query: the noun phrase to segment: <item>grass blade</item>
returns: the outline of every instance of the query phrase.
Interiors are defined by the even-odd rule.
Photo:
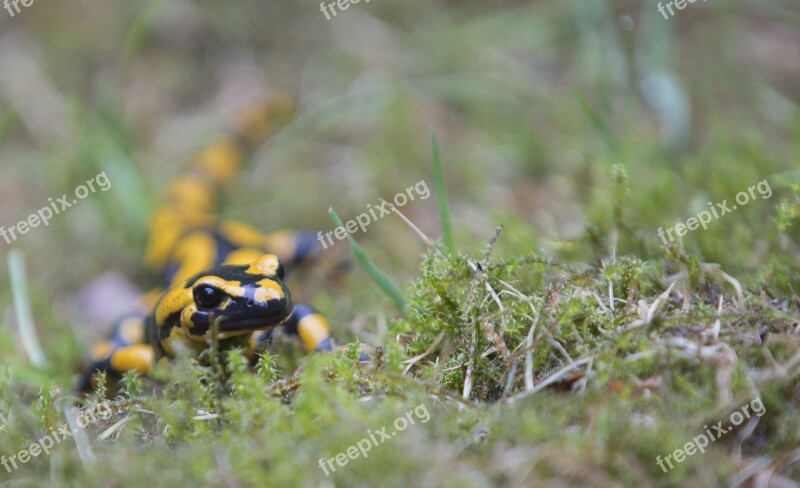
[[[401,292],[385,273],[376,266],[370,259],[363,248],[355,241],[349,233],[345,233],[357,262],[380,288],[397,304],[399,308],[405,309],[405,300]],[[331,206],[329,213],[337,226],[344,228],[344,224]]]
[[[444,178],[442,169],[438,142],[435,134],[432,130],[431,138],[433,155],[434,175],[434,180],[437,200],[445,247],[451,255],[455,253],[455,249],[452,231],[452,227],[445,188]]]
[[[25,261],[21,251],[14,249],[9,252],[7,257],[11,288],[18,327],[22,341],[23,347],[32,365],[37,368],[45,368],[47,364],[46,357],[36,335],[28,289]]]

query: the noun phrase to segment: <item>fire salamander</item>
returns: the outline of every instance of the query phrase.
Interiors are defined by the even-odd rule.
[[[145,262],[149,269],[162,278],[160,287],[141,298],[141,309],[124,317],[116,323],[109,337],[95,344],[81,378],[80,391],[92,390],[94,373],[103,371],[114,381],[130,370],[148,376],[155,364],[181,356],[200,358],[214,339],[221,350],[242,346],[252,360],[259,346],[269,341],[274,331],[280,327],[285,333],[299,337],[307,351],[330,351],[333,347],[327,320],[311,306],[293,303],[284,279],[284,263],[290,270],[304,262],[320,260],[321,248],[314,232],[284,230],[266,235],[244,223],[221,220],[216,214],[218,200],[235,182],[251,152],[292,118],[292,102],[280,96],[271,96],[240,118],[230,134],[223,135],[188,161],[184,168],[168,186],[151,220]]]

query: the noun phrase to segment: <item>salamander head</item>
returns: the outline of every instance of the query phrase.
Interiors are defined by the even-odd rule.
[[[223,339],[277,326],[288,318],[293,308],[290,294],[283,282],[284,271],[276,256],[269,254],[261,257],[249,265],[222,265],[203,272],[187,280],[184,286],[168,291],[156,307],[154,320],[159,329],[162,340],[179,335],[189,340],[204,342],[213,336],[213,323],[218,326],[219,338]]]

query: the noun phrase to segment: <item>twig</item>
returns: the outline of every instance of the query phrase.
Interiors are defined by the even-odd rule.
[[[443,329],[437,336],[425,352],[413,358],[412,358],[403,362],[409,364],[403,372],[405,374],[418,362],[426,357],[434,351],[435,351],[439,344],[445,336],[445,332]]]
[[[526,391],[530,391],[534,389],[533,370],[533,339],[535,331],[542,313],[537,313],[532,304],[531,305],[536,316],[536,317],[528,333],[526,340],[526,348],[527,350],[525,363],[526,367],[524,376]]]
[[[495,229],[495,233],[485,248],[483,265],[478,264],[468,261],[473,270],[473,278],[471,283],[467,302],[462,314],[462,322],[465,324],[469,323],[469,313],[472,307],[474,300],[474,295],[480,275],[483,271],[482,266],[487,266],[494,246],[503,228],[504,227],[500,226]],[[464,399],[468,399],[471,393],[472,385],[472,374],[477,346],[477,331],[478,323],[472,329],[468,359],[462,396]],[[496,297],[494,291],[489,287],[490,292]],[[502,310],[502,304],[500,301],[499,305]],[[500,298],[495,298],[498,302]]]
[[[94,456],[90,441],[84,430],[78,425],[75,414],[75,409],[67,403],[65,403],[62,408],[67,421],[68,425],[72,432],[72,436],[75,442],[77,451],[80,459],[84,467],[93,460]]]
[[[415,225],[403,214],[396,207],[392,206],[392,211],[400,217],[418,236],[422,239],[424,243],[430,247],[438,254],[443,257],[445,256],[432,240],[425,234]]]
[[[587,357],[579,360],[562,368],[537,385],[529,391],[522,392],[514,396],[507,399],[505,403],[510,403],[525,398],[534,394],[553,383],[559,380],[569,372],[585,364],[593,362],[593,357]]]
[[[702,271],[710,275],[718,277],[731,284],[736,291],[737,300],[736,301],[737,309],[743,309],[745,304],[744,302],[743,289],[740,282],[735,278],[722,271],[720,265],[715,263],[704,263],[701,267]]]

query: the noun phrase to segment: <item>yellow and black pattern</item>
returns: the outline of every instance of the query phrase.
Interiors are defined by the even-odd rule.
[[[93,373],[104,370],[112,380],[130,371],[148,375],[156,362],[180,356],[200,357],[214,335],[221,349],[242,346],[252,358],[257,347],[268,340],[276,327],[282,327],[286,333],[299,337],[307,351],[329,350],[333,348],[327,320],[310,306],[292,303],[290,292],[284,283],[285,265],[291,269],[320,254],[319,242],[313,232],[279,231],[267,235],[244,223],[218,219],[217,210],[222,193],[234,185],[251,152],[291,118],[292,104],[285,98],[273,96],[242,117],[231,134],[222,136],[188,161],[184,168],[168,186],[151,220],[145,263],[161,280],[160,286],[142,298],[143,312],[126,315],[115,325],[109,338],[94,344],[80,387],[84,391],[91,389]]]

